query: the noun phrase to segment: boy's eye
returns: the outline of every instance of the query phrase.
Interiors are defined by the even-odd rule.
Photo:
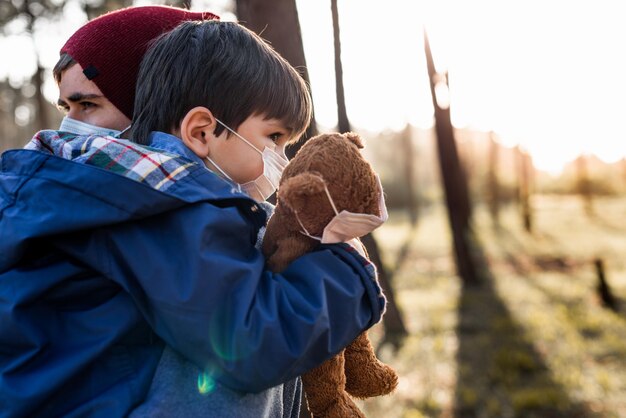
[[[281,139],[281,136],[282,138],[284,134],[280,132],[276,132],[269,135],[268,134],[269,139],[270,139],[274,142],[275,142]]]
[[[63,113],[65,114],[69,113],[70,108],[69,107],[68,105],[63,105],[57,104],[57,109]]]

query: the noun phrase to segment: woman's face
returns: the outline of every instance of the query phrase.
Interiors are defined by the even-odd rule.
[[[128,127],[132,122],[106,98],[94,82],[90,81],[83,73],[82,67],[77,63],[63,71],[59,87],[59,98],[57,104],[59,108],[65,112],[68,117],[83,122],[100,127],[121,131]]]

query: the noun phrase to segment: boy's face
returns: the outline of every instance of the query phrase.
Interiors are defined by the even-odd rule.
[[[273,149],[278,153],[284,156],[284,148],[292,136],[292,131],[280,121],[275,119],[266,119],[262,116],[255,115],[246,119],[239,127],[236,132],[248,141],[259,151],[255,151],[252,147],[233,134],[227,137],[229,132],[225,129],[219,136],[210,141],[209,150],[209,157],[236,182],[242,184],[254,180],[263,173],[263,161],[261,153],[266,146]]]
[[[120,131],[126,128],[130,125],[131,121],[105,97],[96,84],[88,79],[83,73],[82,67],[78,64],[74,64],[63,72],[59,86],[59,93],[58,106],[65,112],[67,116],[73,119],[101,127]]]

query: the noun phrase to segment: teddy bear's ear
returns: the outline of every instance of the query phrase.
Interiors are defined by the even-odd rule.
[[[308,197],[323,193],[325,185],[324,180],[318,173],[312,172],[306,172],[294,176],[284,180],[281,184],[277,194],[278,201],[295,211],[299,212],[306,208]]]
[[[347,132],[343,134],[345,138],[352,142],[353,143],[358,147],[356,148],[362,149],[366,146],[363,140],[357,133],[351,132]]]

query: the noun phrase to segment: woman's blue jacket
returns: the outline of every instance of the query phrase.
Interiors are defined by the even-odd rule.
[[[237,391],[256,392],[292,379],[341,350],[358,334],[379,321],[385,304],[379,288],[368,272],[369,264],[345,245],[325,245],[293,262],[282,274],[274,274],[264,268],[264,258],[254,244],[266,216],[256,203],[210,172],[176,137],[153,132],[151,149],[108,137],[77,137],[52,131],[41,131],[27,149],[6,151],[0,159],[0,416],[67,416],[120,417],[143,399],[165,343],[204,369],[203,386],[214,380]]]

